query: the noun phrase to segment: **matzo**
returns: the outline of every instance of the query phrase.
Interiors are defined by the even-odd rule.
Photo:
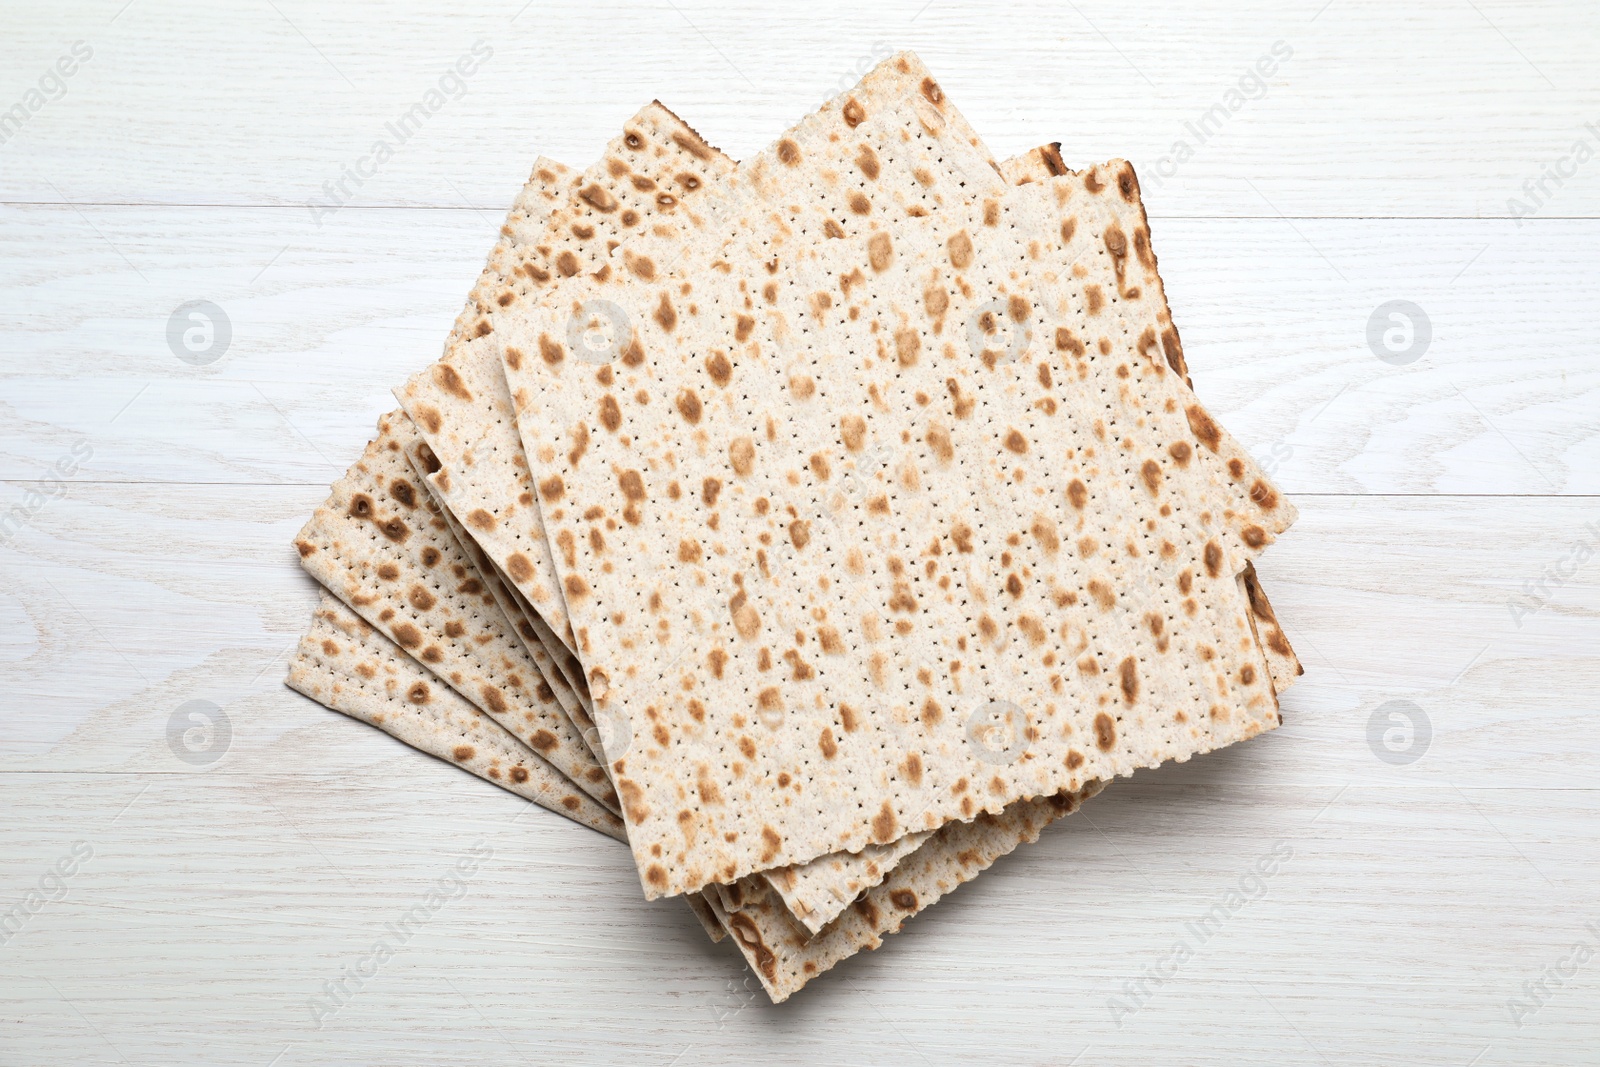
[[[492,720],[428,672],[325,590],[311,628],[302,638],[290,666],[286,684],[327,707],[375,727],[418,750],[455,765],[580,824],[625,842],[622,822]]]
[[[878,855],[858,859],[853,857],[828,857],[827,867],[842,877],[845,891],[851,890],[859,884],[859,879],[850,876],[842,867],[853,865],[864,868],[870,877],[873,868],[885,862],[893,862],[885,855],[892,849],[903,852],[907,845],[877,847]],[[793,870],[783,872],[782,880],[778,883],[781,891],[785,891],[785,898],[802,914],[808,914],[813,921],[825,921],[826,914],[813,911],[807,907],[803,886],[814,878],[809,879]],[[1059,155],[1051,148],[1037,151],[1014,164],[1002,165],[1001,172],[1011,181],[1026,180],[1028,170],[1037,171],[1041,162],[1048,168],[1051,160],[1056,164],[1055,172],[1061,172]],[[926,72],[915,68],[896,72],[901,76],[903,85],[914,85],[921,98],[913,97],[926,113],[928,104],[937,100],[942,104],[942,95],[935,86],[929,93]],[[492,319],[496,305],[490,297],[495,295],[495,283],[480,285],[477,305],[487,319]],[[842,97],[838,108],[861,107],[860,99],[867,99],[869,106],[877,107],[878,102],[874,97],[864,95],[859,99],[855,97]],[[471,510],[481,510],[477,505],[484,502],[481,496],[475,499],[468,493],[456,499],[465,501],[457,506],[465,513]],[[490,451],[497,456],[511,455],[520,460],[515,445],[508,446],[502,441],[498,441]],[[502,290],[497,294],[501,304],[509,304],[513,312],[525,294],[508,294]],[[569,196],[594,177],[605,179],[605,174],[596,174],[592,171],[585,178],[567,183]],[[454,389],[444,391],[445,398],[467,391],[461,387],[460,379],[452,379],[448,382]],[[847,894],[836,887],[826,894],[835,904]],[[434,387],[435,394],[439,393],[439,373],[437,368],[426,381]],[[632,171],[617,167],[613,162],[609,173],[613,177]],[[897,59],[896,64],[884,64],[883,72],[893,71],[896,65],[904,61]],[[558,231],[555,246],[560,247],[560,238],[573,239],[564,233]],[[970,144],[977,145],[977,138],[969,135],[967,139]],[[497,433],[501,428],[501,423],[492,423],[492,427]],[[870,91],[870,85],[864,84],[861,91],[865,94]],[[506,256],[497,254],[498,259],[505,263]],[[486,280],[493,274],[492,270],[485,273]],[[665,142],[664,136],[653,139]],[[957,122],[958,127],[964,129],[964,124]],[[954,114],[953,110],[946,108],[947,113]],[[589,214],[593,222],[594,214],[591,210]],[[649,108],[641,116],[648,116]],[[648,212],[648,201],[643,208]],[[494,392],[488,388],[483,392]],[[545,168],[535,168],[537,172]],[[524,246],[529,242],[523,241]]]
[[[782,1002],[813,978],[862,950],[879,948],[882,937],[898,932],[906,922],[1022,844],[1034,842],[1045,827],[1100,791],[1100,782],[1090,782],[1077,791],[1013,804],[1002,817],[980,816],[971,822],[952,822],[930,836],[924,845],[902,860],[879,885],[863,893],[828,927],[816,936],[794,920],[773,892],[756,892],[736,911],[729,911],[718,902],[718,915],[773,1002]]]
[[[838,853],[820,857],[805,864],[764,872],[763,876],[798,921],[815,934],[864,889],[878,884],[899,859],[919,847],[930,834],[907,834],[888,845],[872,845],[858,853]],[[1251,564],[1238,578],[1241,590],[1247,590],[1249,606],[1269,668],[1275,693],[1282,693],[1302,670],[1278,624]],[[1059,144],[1049,144],[997,165],[1007,183],[1018,185],[1072,174],[1059,155]],[[1180,340],[1168,317],[1162,346],[1170,367],[1187,378]],[[748,878],[718,889],[724,908],[737,911],[747,893],[764,893],[759,887],[750,887]],[[1131,193],[1137,200],[1137,187]]]
[[[405,383],[395,394],[418,425],[448,476],[435,481],[452,511],[463,520],[490,559],[503,570],[560,639],[571,645],[564,607],[554,585],[549,546],[544,538],[500,365],[495,323],[515,314],[561,280],[604,265],[609,248],[659,215],[686,212],[702,189],[734,165],[657,102],[637,112],[597,165],[577,177],[551,161],[540,160],[522,199],[552,206],[537,240],[525,239],[530,227],[507,225],[474,292],[472,322],[452,338],[443,359]]]
[[[556,364],[520,421],[530,458],[562,473],[539,482],[547,527],[579,545],[564,579],[596,706],[616,699],[633,724],[634,744],[616,778],[647,895],[669,894],[923,829],[1240,739],[1277,723],[1275,701],[1233,575],[1270,537],[1243,511],[1216,509],[1209,479],[1181,475],[1202,449],[1231,444],[1166,367],[1157,338],[1157,293],[1138,241],[1115,227],[1123,163],[902,223],[886,256],[877,253],[881,229],[864,241],[805,241],[792,212],[740,217],[741,236],[699,281],[662,287],[574,286],[573,307],[602,290],[632,319],[636,357],[601,369]],[[941,335],[945,323],[976,321],[996,298],[1040,332],[1039,352],[979,361]],[[1029,715],[1030,749],[1004,767],[970,753],[961,724],[998,700],[1015,702],[1050,693]],[[900,452],[858,500],[829,482],[880,441]],[[652,657],[668,640],[694,649],[681,673],[663,678]],[[1079,473],[1065,493],[1046,494],[1042,452]],[[865,723],[849,702],[880,693],[891,714]],[[753,320],[738,351],[718,348],[738,315]],[[757,308],[751,291],[781,270],[787,281]],[[1075,226],[1048,223],[1072,196]],[[1153,495],[1163,513],[1130,525]],[[1164,596],[1174,617],[1155,624]]]
[[[545,252],[545,266],[564,255],[577,257],[568,263],[594,267],[601,237],[628,235],[628,228],[616,224],[630,205],[646,221],[659,207],[652,197],[637,198],[639,170],[663,180],[688,159],[704,154],[703,142],[694,141],[674,160],[673,148],[682,149],[685,139],[681,123],[655,105],[641,112],[598,164],[581,178],[565,182],[565,192],[579,216],[581,229],[575,234],[571,214],[558,212],[539,251]],[[439,365],[419,375],[397,394],[426,425],[440,428],[433,439],[460,442],[452,427],[459,419],[485,434],[461,456],[481,471],[492,471],[496,463],[523,472],[520,443],[498,417],[485,417],[505,390],[497,389],[498,365],[493,376],[482,374],[472,342],[462,342]],[[478,337],[492,331],[492,322],[516,314],[537,279],[556,285],[564,273],[558,270],[536,279],[534,269],[539,262],[526,239],[515,240],[510,223],[475,295],[481,321],[469,333]],[[526,532],[502,521],[493,496],[497,485],[505,500],[504,479],[470,481],[447,467],[430,480],[460,515],[476,515],[473,532],[486,545],[503,535],[520,536]],[[885,67],[857,90],[856,100],[879,110],[879,101],[891,94],[914,99],[917,105],[905,113],[940,114],[930,103],[940,96],[923,69],[903,61]],[[529,184],[530,190],[553,182],[560,165],[541,160]],[[785,883],[798,907],[804,908],[802,887],[817,880],[786,872]],[[977,138],[946,105],[947,116],[931,120],[956,127],[968,146],[978,146]],[[540,553],[531,549],[515,559],[524,570],[531,559],[533,572],[542,571]],[[592,202],[609,196],[625,209],[597,213]],[[541,531],[532,530],[524,546],[544,546]],[[982,160],[974,155],[968,166],[982,170]],[[508,275],[517,281],[516,291],[505,289]],[[465,408],[474,405],[480,409],[475,416]],[[502,551],[501,559],[511,562],[511,555]]]
[[[415,749],[455,765],[569,819],[625,842],[624,824],[499,725],[446,686],[324,589],[311,629],[302,638],[285,680],[288,685],[324,706],[371,725]],[[714,943],[727,936],[705,899],[692,894],[684,898]]]
[[[445,522],[428,508],[427,490],[417,485],[402,443],[409,424],[400,412],[380,419],[378,435],[295,539],[304,569],[367,620],[607,807],[617,802],[606,776],[566,715]]]
[[[563,712],[578,731],[598,761],[603,759],[589,740],[593,725],[588,713],[567,682],[564,674],[549,657],[545,642],[541,640],[535,620],[504,577],[484,555],[476,542],[435,494],[430,478],[431,450],[408,423],[406,428],[413,431],[409,437],[402,437],[402,447],[419,482],[428,488],[428,500],[433,513],[446,524],[452,537],[470,561],[472,573],[482,581],[521,640],[523,646],[539,671],[543,682],[553,693]]]

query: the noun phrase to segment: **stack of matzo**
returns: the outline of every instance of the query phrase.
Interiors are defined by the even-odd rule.
[[[658,103],[642,109],[586,172],[539,159],[438,362],[395,390],[402,404],[296,540],[302,564],[327,590],[288,677],[297,690],[629,845],[647,898],[683,895],[714,939],[732,938],[775,1001],[884,935],[1122,775],[1246,739],[1279,723],[1277,695],[1301,670],[1255,576],[1251,561],[1293,521],[1294,509],[1195,397],[1167,308],[1134,169],[1120,160],[1070,172],[1054,144],[997,164],[916,57],[898,54],[746,163],[736,165]]]

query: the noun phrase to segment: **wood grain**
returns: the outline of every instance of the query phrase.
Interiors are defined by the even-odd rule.
[[[34,888],[58,897],[0,931],[0,1063],[527,1063],[1272,1063],[1542,1064],[1591,1062],[1600,1039],[1600,961],[1559,972],[1579,944],[1600,947],[1600,703],[1600,304],[1600,161],[1582,164],[1519,227],[1506,204],[1600,120],[1593,5],[1557,2],[1208,4],[990,7],[912,0],[884,5],[494,4],[467,9],[287,2],[219,9],[195,3],[109,0],[7,11],[0,49],[0,114],[81,38],[95,53],[0,149],[0,671],[0,920]],[[681,907],[644,904],[626,850],[307,701],[281,685],[284,662],[316,602],[288,541],[392,406],[387,389],[433,358],[537,152],[583,166],[638,104],[656,96],[737,157],[752,153],[887,46],[916,48],[999,156],[1058,138],[1070,163],[1125,155],[1139,165],[1164,276],[1200,393],[1294,498],[1303,516],[1260,568],[1308,673],[1284,699],[1285,727],[1246,746],[1126,780],[889,939],[776,1010]],[[305,206],[480,39],[494,54],[338,211],[317,221]],[[332,1015],[313,1006],[462,856],[486,856],[450,900]],[[1170,176],[1160,159],[1279,40],[1293,55]],[[214,364],[183,363],[166,340],[173,309],[204,298],[225,310],[233,341]],[[1368,319],[1392,299],[1417,303],[1433,329],[1425,355],[1396,367],[1369,347]],[[213,763],[183,763],[168,740],[195,700],[213,703],[232,730]],[[1399,711],[1412,717],[1410,764],[1382,744]],[[47,874],[77,843],[93,852],[57,890]]]
[[[396,406],[388,390],[434,358],[493,241],[497,222],[475,211],[357,210],[339,216],[337,233],[309,233],[285,210],[0,207],[0,306],[18,328],[0,359],[0,421],[8,476],[37,476],[81,438],[95,450],[81,477],[101,480],[330,483],[371,435],[377,415]],[[1600,220],[1538,220],[1509,238],[1494,223],[1468,220],[1315,220],[1155,218],[1154,242],[1200,394],[1290,493],[1323,492],[1600,494],[1600,373],[1593,355],[1600,319],[1592,283],[1600,264]],[[198,298],[217,303],[232,323],[232,344],[216,362],[198,368],[175,358],[167,339],[167,319],[179,305]],[[1416,302],[1431,322],[1432,342],[1416,362],[1396,367],[1374,356],[1366,332],[1375,308],[1395,298]]]

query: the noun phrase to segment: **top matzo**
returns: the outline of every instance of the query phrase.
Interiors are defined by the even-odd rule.
[[[1159,348],[1153,265],[1141,251],[1142,223],[1116,193],[1127,165],[1117,163],[848,238],[822,239],[824,220],[751,208],[736,239],[686,281],[653,284],[588,281],[505,339],[548,367],[542,388],[518,395],[522,436],[543,477],[540,500],[594,700],[630,725],[630,748],[610,755],[646,895],[668,895],[926,828],[1237,741],[1277,724],[1276,704],[1233,575],[1266,539],[1240,489],[1237,511],[1201,459],[1228,443],[1167,366]],[[587,299],[614,301],[632,332],[618,362],[603,367],[566,357],[561,340]],[[995,322],[1009,322],[1016,345],[989,350]],[[995,744],[983,727],[1001,718],[1012,740]]]

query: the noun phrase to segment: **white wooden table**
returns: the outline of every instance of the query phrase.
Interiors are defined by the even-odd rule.
[[[729,10],[709,1],[451,4],[119,1],[17,3],[0,15],[0,120],[0,703],[0,910],[22,907],[0,938],[0,1064],[625,1063],[1244,1063],[1567,1064],[1600,1062],[1600,163],[1600,13],[1587,1],[1452,0],[1132,4],[814,3]],[[1127,780],[869,953],[775,1009],[756,993],[731,947],[710,945],[684,908],[645,904],[623,849],[302,699],[282,686],[285,660],[315,601],[288,542],[392,402],[387,389],[433,359],[536,153],[585,167],[635,108],[657,96],[737,158],[749,155],[892,47],[916,48],[999,157],[1059,138],[1068,162],[1134,159],[1198,389],[1296,500],[1302,520],[1267,556],[1261,572],[1308,672],[1285,700],[1285,727],[1245,747]],[[334,1015],[318,1019],[309,1005],[469,848],[493,850],[467,887]],[[306,206],[477,41],[493,55],[338,211],[319,218]],[[168,317],[195,299],[223,309],[231,335],[204,366],[176,357]],[[231,727],[198,763],[168,737],[191,700],[215,703]],[[1243,886],[1229,919],[1200,936],[1191,924]],[[1405,322],[1368,322],[1390,300],[1416,305]],[[1258,85],[1246,75],[1277,46],[1276,71]]]

